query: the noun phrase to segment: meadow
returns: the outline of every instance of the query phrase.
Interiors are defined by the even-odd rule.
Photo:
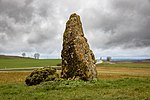
[[[20,68],[35,67],[42,67],[51,66],[55,66],[60,63],[61,63],[61,60],[59,59],[40,59],[26,58],[20,58],[14,57],[16,58],[0,58],[0,69],[5,68]]]
[[[119,62],[111,64],[106,62],[107,63],[98,64],[97,66],[98,76],[98,80],[88,81],[76,81],[66,80],[50,82],[45,82],[41,84],[34,86],[26,86],[24,82],[25,78],[32,72],[30,71],[1,71],[0,74],[0,100],[54,100],[117,100],[150,100],[150,65],[149,61],[146,61],[146,63],[140,62]],[[33,59],[15,58],[16,59],[12,58],[7,59],[1,58],[0,63],[2,62],[3,64],[4,65],[0,64],[0,68],[4,68],[5,65],[8,68],[16,68],[42,66],[46,66],[55,65],[61,62],[59,59],[48,59],[42,60],[44,59],[38,60]]]
[[[125,61],[115,62],[115,61],[111,63],[107,63],[107,62],[100,64],[97,65],[100,67],[104,67],[102,66],[109,67],[120,67],[118,68],[123,67],[128,68],[126,67],[131,68],[150,68],[150,60],[144,60],[142,61]]]
[[[25,84],[21,83],[6,84],[0,85],[0,99],[3,100],[49,100],[149,100],[150,98],[150,79],[138,78],[123,78],[125,79],[106,80],[102,80],[86,81],[88,82],[82,81],[68,81],[70,80],[61,81],[49,82],[43,83],[39,85],[33,86],[26,86]]]

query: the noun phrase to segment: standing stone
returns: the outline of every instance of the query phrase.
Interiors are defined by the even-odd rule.
[[[89,44],[88,45],[87,40],[84,36],[83,30],[82,28],[82,24],[80,20],[80,16],[75,13],[73,14],[72,14],[66,24],[66,28],[63,37],[63,47],[61,55],[62,59],[62,73],[61,71],[62,78],[64,78],[74,80],[78,79],[87,80],[92,80],[96,78],[97,77],[96,64],[95,66],[96,61],[93,53],[91,49],[90,51]]]

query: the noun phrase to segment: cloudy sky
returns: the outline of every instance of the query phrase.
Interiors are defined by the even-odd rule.
[[[96,57],[103,56],[129,56],[133,57],[137,56],[144,57],[150,57],[150,0],[77,0],[17,0],[0,0],[0,54],[19,55],[23,52],[26,52],[27,56],[32,56],[35,52],[39,52],[43,57],[56,58],[60,58],[60,54],[62,47],[62,39],[63,33],[65,29],[65,24],[71,14],[75,12],[81,16],[81,20],[83,24],[84,33],[92,50],[93,50]]]

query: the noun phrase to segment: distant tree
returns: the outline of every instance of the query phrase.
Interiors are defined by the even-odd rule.
[[[37,59],[39,59],[40,55],[41,54],[37,53]]]
[[[102,60],[102,57],[100,57],[100,60]]]
[[[39,53],[35,53],[34,56],[35,59],[39,59],[40,55]]]
[[[26,55],[26,53],[22,53],[22,56],[25,57]]]
[[[107,61],[111,61],[111,57],[107,57]]]

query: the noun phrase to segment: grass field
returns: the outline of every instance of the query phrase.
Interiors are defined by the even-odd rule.
[[[40,67],[51,66],[55,66],[60,63],[61,63],[61,60],[59,59],[33,59],[29,58],[31,59],[27,58],[0,58],[0,68],[16,68],[31,67]]]
[[[116,67],[117,68],[113,67],[97,67],[98,77],[98,79],[102,79],[104,80],[108,79],[106,80],[113,79],[128,78],[150,78],[150,68],[124,68],[120,67],[122,68]],[[1,71],[0,74],[0,84],[3,83],[17,83],[22,82],[20,83],[24,82],[25,78],[32,72],[30,71],[14,71],[10,72],[12,71],[9,72],[5,71]],[[61,72],[60,70],[59,72]]]
[[[37,59],[25,58],[13,57],[15,58],[11,57],[0,57],[0,69],[5,68],[17,68],[32,67],[37,67],[52,66],[56,66],[56,65],[61,63],[61,60],[59,59]],[[150,68],[150,61],[145,61],[141,62],[119,62],[111,64],[109,63],[105,63],[99,64],[96,66],[101,67],[123,67],[128,68],[126,67],[133,68]]]
[[[89,82],[79,81],[63,81],[49,82],[45,83],[35,86],[27,86],[22,83],[12,84],[1,84],[0,87],[0,99],[3,100],[10,100],[8,99],[15,100],[149,100],[150,98],[150,79],[136,78],[123,78],[125,79],[106,80],[88,81]]]
[[[146,63],[140,62],[134,63],[136,62],[121,62],[113,64],[104,63],[102,64],[97,65],[98,76],[98,80],[85,82],[83,81],[67,81],[69,80],[52,82],[43,83],[39,85],[35,86],[26,86],[24,82],[25,78],[31,73],[30,71],[26,71],[18,72],[20,71],[4,72],[0,72],[0,100],[10,100],[8,99],[15,100],[63,100],[150,100],[150,63],[146,61]],[[0,64],[2,61],[3,65],[4,66],[0,65],[0,69],[7,65],[7,68],[20,67],[26,67],[41,66],[55,65],[55,64],[60,63],[60,60],[42,60],[26,59],[18,58],[14,59],[10,58],[8,59],[0,58]]]
[[[0,72],[0,84],[5,84],[18,83],[23,83],[25,79],[31,72]]]
[[[133,68],[150,68],[150,61],[137,61],[135,62],[131,61],[129,62],[118,62],[106,63],[98,64],[99,67],[125,67],[128,68],[126,67]]]
[[[148,68],[139,68],[141,69],[133,68],[122,68],[116,67],[118,68],[112,67],[97,67],[98,75],[98,80],[86,82],[82,81],[67,81],[69,80],[44,83],[36,86],[26,86],[24,82],[25,78],[32,72],[0,72],[0,100],[10,100],[8,99],[15,100],[41,100],[45,99],[56,100],[117,100],[150,100],[150,69]]]

